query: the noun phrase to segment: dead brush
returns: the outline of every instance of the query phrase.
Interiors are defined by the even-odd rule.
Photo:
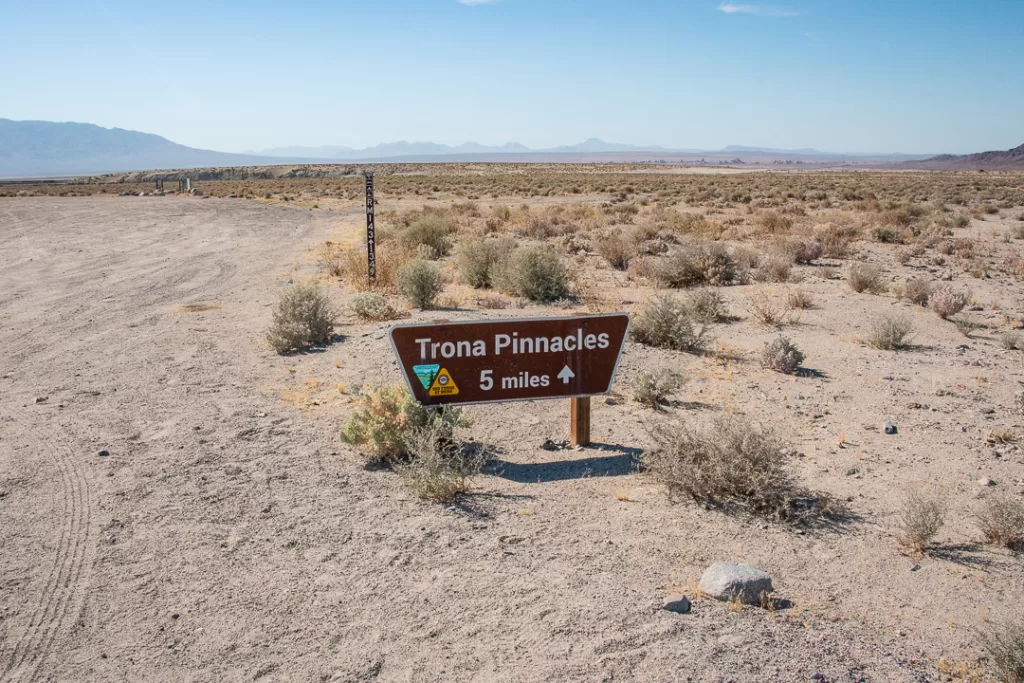
[[[747,304],[748,313],[758,322],[763,325],[778,327],[788,324],[795,324],[799,319],[799,310],[789,308],[786,302],[781,298],[765,290],[761,290],[753,293],[748,297]]]
[[[797,288],[786,291],[786,298],[787,304],[790,309],[794,309],[805,310],[814,307],[814,299],[812,294],[806,290]]]
[[[797,373],[805,358],[805,354],[785,336],[780,336],[774,340],[766,343],[762,350],[761,357],[761,364],[763,368],[770,369],[785,374],[793,374]]]
[[[871,264],[861,263],[856,263],[851,266],[848,276],[848,282],[850,287],[854,292],[878,294],[885,292],[887,288],[882,281],[883,271],[879,266]]]
[[[700,353],[705,350],[709,341],[707,337],[707,323],[698,317],[687,303],[679,298],[669,294],[662,294],[652,299],[634,316],[630,330],[630,335],[634,341],[652,346],[696,353]]]
[[[987,499],[980,509],[974,512],[974,516],[979,529],[987,543],[1004,547],[1014,551],[1024,551],[1024,502],[1007,497]]]
[[[266,334],[266,340],[276,353],[281,354],[330,343],[332,336],[337,313],[327,297],[316,284],[296,284],[281,292],[273,313],[272,323]]]
[[[981,634],[981,643],[990,668],[1001,683],[1024,683],[1024,622],[1017,621],[991,626]]]
[[[947,319],[961,311],[967,304],[970,296],[965,292],[957,292],[949,285],[944,283],[932,289],[928,299],[928,305],[930,310],[943,319]]]
[[[922,555],[941,529],[944,522],[945,506],[940,498],[936,495],[917,490],[906,495],[897,520],[896,540],[905,551],[917,555]]]
[[[677,420],[652,427],[653,449],[643,455],[642,462],[653,478],[666,486],[672,499],[686,498],[727,511],[737,510],[776,521],[794,523],[811,522],[843,513],[841,509],[828,495],[811,493],[797,484],[788,471],[786,451],[774,433],[736,416],[717,417],[701,429]]]
[[[480,473],[486,461],[486,451],[482,449],[468,449],[452,440],[444,425],[435,422],[410,432],[404,439],[409,458],[397,463],[393,467],[404,483],[421,499],[450,504],[456,501],[458,497],[470,491],[472,486],[472,478]]]
[[[685,377],[677,371],[667,368],[661,368],[653,370],[642,371],[633,384],[633,396],[637,402],[652,409],[657,410],[671,396],[678,392],[685,383]]]
[[[865,341],[869,346],[881,350],[898,350],[908,347],[910,337],[913,332],[913,326],[909,319],[900,315],[884,315],[872,321],[868,336]]]

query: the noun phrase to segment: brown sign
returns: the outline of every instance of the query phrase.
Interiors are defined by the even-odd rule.
[[[627,313],[556,318],[540,318],[402,325],[391,328],[390,337],[408,386],[414,397],[424,405],[458,404],[585,396],[607,393],[611,388],[630,322]]]

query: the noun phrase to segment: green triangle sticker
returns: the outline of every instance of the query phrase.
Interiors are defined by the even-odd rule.
[[[433,364],[431,365],[414,365],[412,369],[414,373],[421,383],[424,389],[429,389],[438,373],[440,369],[440,364]]]

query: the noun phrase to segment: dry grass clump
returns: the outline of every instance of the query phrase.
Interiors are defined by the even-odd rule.
[[[452,247],[452,241],[450,237],[457,229],[457,225],[450,213],[437,210],[424,209],[422,213],[411,219],[398,236],[399,242],[405,249],[423,258],[437,259],[448,255]]]
[[[782,444],[774,433],[736,416],[717,417],[700,430],[682,422],[662,423],[652,429],[654,448],[643,455],[643,463],[656,480],[666,485],[672,498],[687,497],[699,502],[724,509],[739,509],[758,516],[779,521],[793,522],[810,521],[841,513],[838,507],[828,496],[812,494],[796,484],[786,467],[787,456]]]
[[[928,307],[941,318],[946,319],[958,313],[967,305],[969,296],[967,293],[954,291],[950,285],[946,284],[941,284],[931,290],[928,300]]]
[[[1020,280],[1024,280],[1024,254],[1018,253],[1014,253],[1004,259],[1004,271],[1016,279]]]
[[[813,226],[813,233],[816,240],[821,244],[823,256],[827,258],[843,259],[849,258],[853,250],[853,242],[860,238],[860,228],[850,225],[842,225],[835,223],[829,222]]]
[[[684,375],[676,371],[668,368],[661,368],[650,371],[644,371],[639,375],[634,384],[634,398],[637,402],[656,410],[669,397],[681,389],[685,381]]]
[[[897,522],[897,541],[904,550],[919,555],[923,553],[944,524],[945,506],[939,497],[919,491],[911,491],[905,498]]]
[[[981,509],[975,512],[975,518],[979,528],[987,542],[1017,551],[1024,550],[1024,502],[1010,498],[989,498],[983,505]]]
[[[267,341],[278,355],[330,342],[337,313],[327,297],[316,284],[298,284],[290,287],[281,293],[274,309],[271,327],[266,334]]]
[[[1002,683],[1024,683],[1024,624],[1019,621],[998,625],[991,626],[988,631],[982,634],[982,645],[990,667]]]
[[[693,309],[684,301],[668,293],[654,297],[639,313],[634,315],[630,329],[630,335],[634,341],[652,346],[697,353],[701,352],[706,348],[707,342],[706,335],[707,323],[696,315]]]
[[[905,348],[909,345],[909,340],[913,330],[913,326],[909,319],[901,315],[883,315],[872,322],[866,342],[874,348],[882,350],[897,350]]]
[[[447,425],[438,420],[432,420],[427,426],[412,430],[404,438],[408,459],[395,463],[394,468],[404,482],[419,498],[447,504],[453,503],[459,496],[470,491],[472,477],[478,475],[486,461],[486,452],[482,449],[468,449],[453,441]]]
[[[408,258],[407,252],[391,242],[378,242],[375,250],[376,280],[371,284],[368,280],[368,259],[365,247],[348,247],[329,242],[319,251],[318,262],[321,268],[326,274],[340,278],[356,290],[363,291],[372,289],[384,292],[397,292],[397,270]]]
[[[887,288],[882,281],[883,273],[882,268],[876,265],[863,263],[854,263],[849,270],[848,281],[849,285],[852,290],[858,293],[868,293],[879,294],[885,292]]]
[[[494,282],[497,287],[508,294],[519,296],[535,302],[546,303],[565,298],[569,291],[568,273],[555,247],[549,244],[520,247],[495,269]]]
[[[422,259],[413,259],[407,263],[399,270],[398,277],[400,292],[415,306],[424,310],[432,308],[438,295],[444,290],[444,275],[440,267],[435,263]]]
[[[789,232],[792,227],[793,223],[792,219],[777,212],[778,211],[768,210],[760,213],[757,218],[757,223],[761,230],[767,233],[774,234],[784,234]]]
[[[753,275],[755,280],[762,282],[782,283],[790,280],[792,269],[792,262],[789,258],[777,256],[771,256],[764,261],[756,270]]]
[[[681,245],[666,256],[651,260],[647,267],[648,271],[653,278],[664,286],[672,288],[686,288],[705,285],[729,285],[737,281],[739,271],[732,256],[723,245],[712,242],[695,242]]]
[[[793,374],[798,371],[805,358],[805,354],[785,336],[780,336],[774,340],[765,344],[761,354],[761,366],[785,374]]]
[[[787,304],[790,309],[802,310],[812,308],[814,304],[813,297],[810,292],[802,289],[792,289],[787,292]]]
[[[483,239],[469,239],[461,241],[458,245],[457,262],[460,273],[467,284],[474,288],[487,288],[493,286],[493,281],[497,266],[508,257],[515,247],[514,240],[507,238],[487,238]]]
[[[443,440],[451,440],[454,429],[467,424],[459,408],[427,408],[418,404],[404,386],[396,385],[371,389],[363,394],[359,405],[349,418],[340,435],[342,442],[362,449],[366,465],[381,464],[394,464],[408,459],[411,454],[410,441],[420,430],[429,429],[436,438]]]

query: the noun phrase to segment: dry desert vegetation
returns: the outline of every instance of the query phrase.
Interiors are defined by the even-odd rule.
[[[449,165],[378,167],[378,282],[366,283],[362,179],[353,168],[190,171],[201,196],[152,196],[154,173],[64,183],[0,185],[0,678],[6,681],[576,681],[1024,681],[1024,173],[692,171],[648,165]],[[634,319],[612,395],[593,400],[593,446],[567,449],[569,401],[554,400],[427,411],[409,400],[385,333],[394,322],[529,317],[627,310]],[[717,601],[700,581],[708,566],[726,560],[756,566],[771,576],[771,592]]]

